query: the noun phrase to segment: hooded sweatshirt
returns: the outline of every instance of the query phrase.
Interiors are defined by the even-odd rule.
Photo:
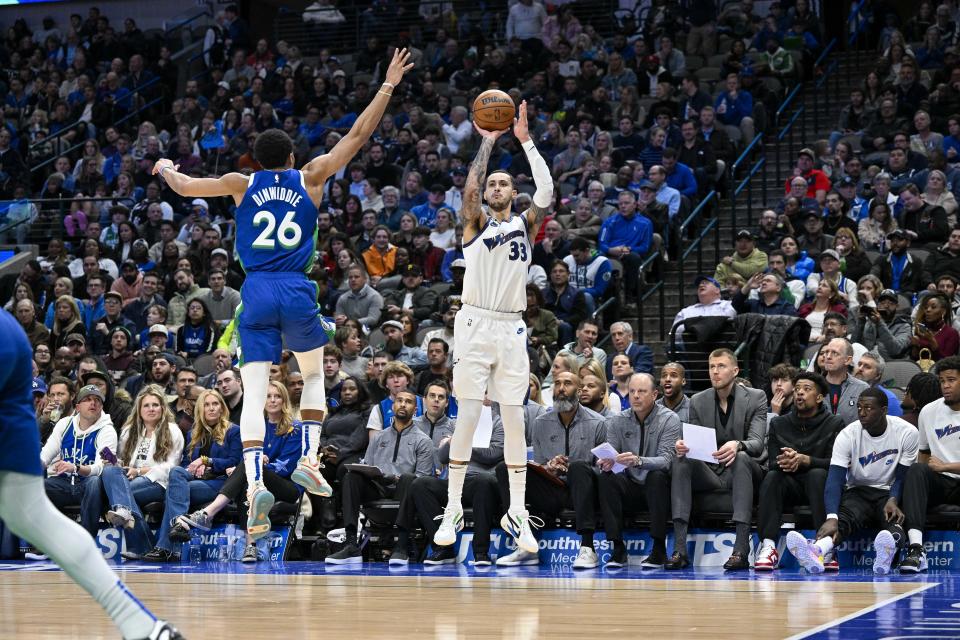
[[[91,465],[90,475],[99,476],[104,466],[99,452],[108,447],[115,455],[118,450],[117,435],[109,414],[103,411],[100,417],[88,430],[82,431],[75,427],[80,417],[74,415],[65,417],[58,421],[41,451],[41,463],[46,468],[59,459],[79,465]]]
[[[776,459],[783,447],[791,448],[800,453],[810,456],[810,468],[828,469],[836,436],[846,426],[842,418],[832,414],[820,405],[815,415],[810,418],[800,418],[793,407],[787,414],[773,418],[770,424],[768,435],[768,458],[771,470],[779,469]]]

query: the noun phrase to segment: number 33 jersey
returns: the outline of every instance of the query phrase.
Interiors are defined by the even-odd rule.
[[[281,171],[261,171],[251,174],[245,196],[236,211],[237,252],[245,272],[309,273],[315,258],[317,226],[317,208],[309,197],[301,171],[293,169]]]
[[[485,225],[471,241],[462,247],[466,264],[463,289],[463,302],[478,308],[505,313],[521,312],[526,309],[526,287],[528,270],[532,257],[532,248],[529,241],[526,218],[520,215],[515,215],[506,221],[499,221],[489,215]]]

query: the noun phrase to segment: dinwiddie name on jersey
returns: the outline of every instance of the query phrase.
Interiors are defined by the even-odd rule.
[[[251,195],[251,197],[258,207],[262,207],[268,201],[280,201],[288,204],[294,207],[298,206],[302,200],[302,194],[290,189],[278,186],[271,186],[259,190]]]

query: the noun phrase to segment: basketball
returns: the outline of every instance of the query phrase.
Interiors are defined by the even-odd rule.
[[[488,90],[478,95],[473,104],[473,121],[481,128],[488,131],[499,131],[507,129],[513,124],[516,110],[513,100],[507,93],[499,90]]]

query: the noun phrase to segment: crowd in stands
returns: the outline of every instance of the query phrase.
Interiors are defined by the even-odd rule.
[[[827,36],[807,0],[772,2],[767,16],[755,12],[752,1],[691,0],[682,15],[671,2],[655,0],[639,20],[629,15],[605,33],[578,18],[578,5],[545,8],[536,0],[511,3],[504,33],[461,31],[447,18],[426,19],[416,32],[383,38],[389,2],[366,15],[367,48],[349,57],[326,50],[308,60],[295,45],[259,37],[232,4],[216,17],[205,38],[206,73],[181,83],[167,46],[148,57],[137,52],[138,28],[131,17],[118,29],[96,7],[64,24],[14,22],[0,51],[5,121],[0,133],[1,240],[41,243],[40,256],[0,280],[0,304],[16,316],[34,345],[36,408],[55,503],[80,505],[82,522],[93,533],[101,516],[127,532],[128,554],[160,561],[176,558],[176,546],[242,494],[237,427],[244,396],[233,321],[245,273],[235,257],[232,201],[180,198],[150,172],[156,159],[170,158],[193,177],[259,170],[252,144],[263,130],[280,127],[293,138],[297,165],[333,148],[368,103],[393,46],[410,47],[416,67],[395,90],[390,110],[363,151],[330,181],[318,211],[317,259],[312,272],[321,309],[337,328],[323,362],[329,409],[321,446],[334,499],[310,499],[314,528],[346,527],[347,545],[332,561],[354,562],[357,513],[374,496],[400,499],[396,562],[407,560],[409,533],[419,524],[429,531],[442,506],[437,484],[457,412],[451,381],[454,319],[460,307],[465,265],[458,214],[476,140],[465,104],[491,86],[527,102],[532,138],[554,172],[556,203],[533,244],[526,311],[531,369],[528,436],[535,461],[567,487],[532,480],[527,497],[535,511],[552,514],[573,503],[584,550],[578,566],[591,566],[596,513],[601,513],[618,562],[625,562],[623,510],[638,502],[654,516],[652,566],[682,567],[693,492],[731,489],[738,537],[728,569],[748,567],[746,543],[758,486],[766,563],[784,492],[808,493],[816,526],[835,513],[833,466],[841,466],[833,439],[853,428],[874,433],[897,416],[921,422],[920,455],[926,453],[921,408],[957,404],[946,390],[957,370],[960,267],[960,173],[954,164],[960,144],[960,61],[954,51],[957,3],[923,4],[908,22],[884,18],[876,67],[851,94],[832,135],[799,151],[793,173],[753,229],[738,230],[733,254],[696,279],[697,301],[679,312],[677,322],[704,316],[796,316],[809,326],[809,362],[776,365],[767,373],[770,389],[750,389],[730,352],[711,353],[711,388],[688,398],[683,364],[670,363],[655,373],[653,355],[627,322],[646,283],[639,267],[647,259],[659,274],[682,245],[678,225],[710,190],[727,190],[728,168],[756,134],[772,133],[772,115],[787,87],[808,77]],[[280,500],[298,502],[301,493],[289,480],[303,383],[294,358],[272,368],[266,415],[270,472]],[[502,428],[493,406],[489,447],[474,449],[474,557],[482,560],[503,501]],[[522,148],[509,134],[500,138],[488,166],[514,175],[517,211],[528,208],[534,182]],[[681,420],[718,429],[718,466],[689,461],[680,437]],[[886,389],[885,361],[916,361],[925,371],[940,360],[939,376],[919,372],[906,389]],[[614,442],[628,475],[592,472],[592,446]],[[872,485],[898,498],[913,454]],[[556,450],[549,430],[580,429],[586,451]],[[791,435],[795,423],[817,422],[816,451],[805,451]],[[159,539],[142,525],[147,502],[166,503]],[[380,468],[386,480],[373,481],[345,467],[361,459]],[[380,459],[377,450],[410,437],[409,456]],[[877,514],[868,510],[856,520],[842,514],[839,531],[846,537]],[[663,542],[670,508],[679,544],[669,559]],[[439,548],[432,560],[450,562],[451,550]],[[634,442],[637,424],[655,436]],[[520,551],[508,563],[535,562]],[[311,15],[332,15],[321,1]]]

